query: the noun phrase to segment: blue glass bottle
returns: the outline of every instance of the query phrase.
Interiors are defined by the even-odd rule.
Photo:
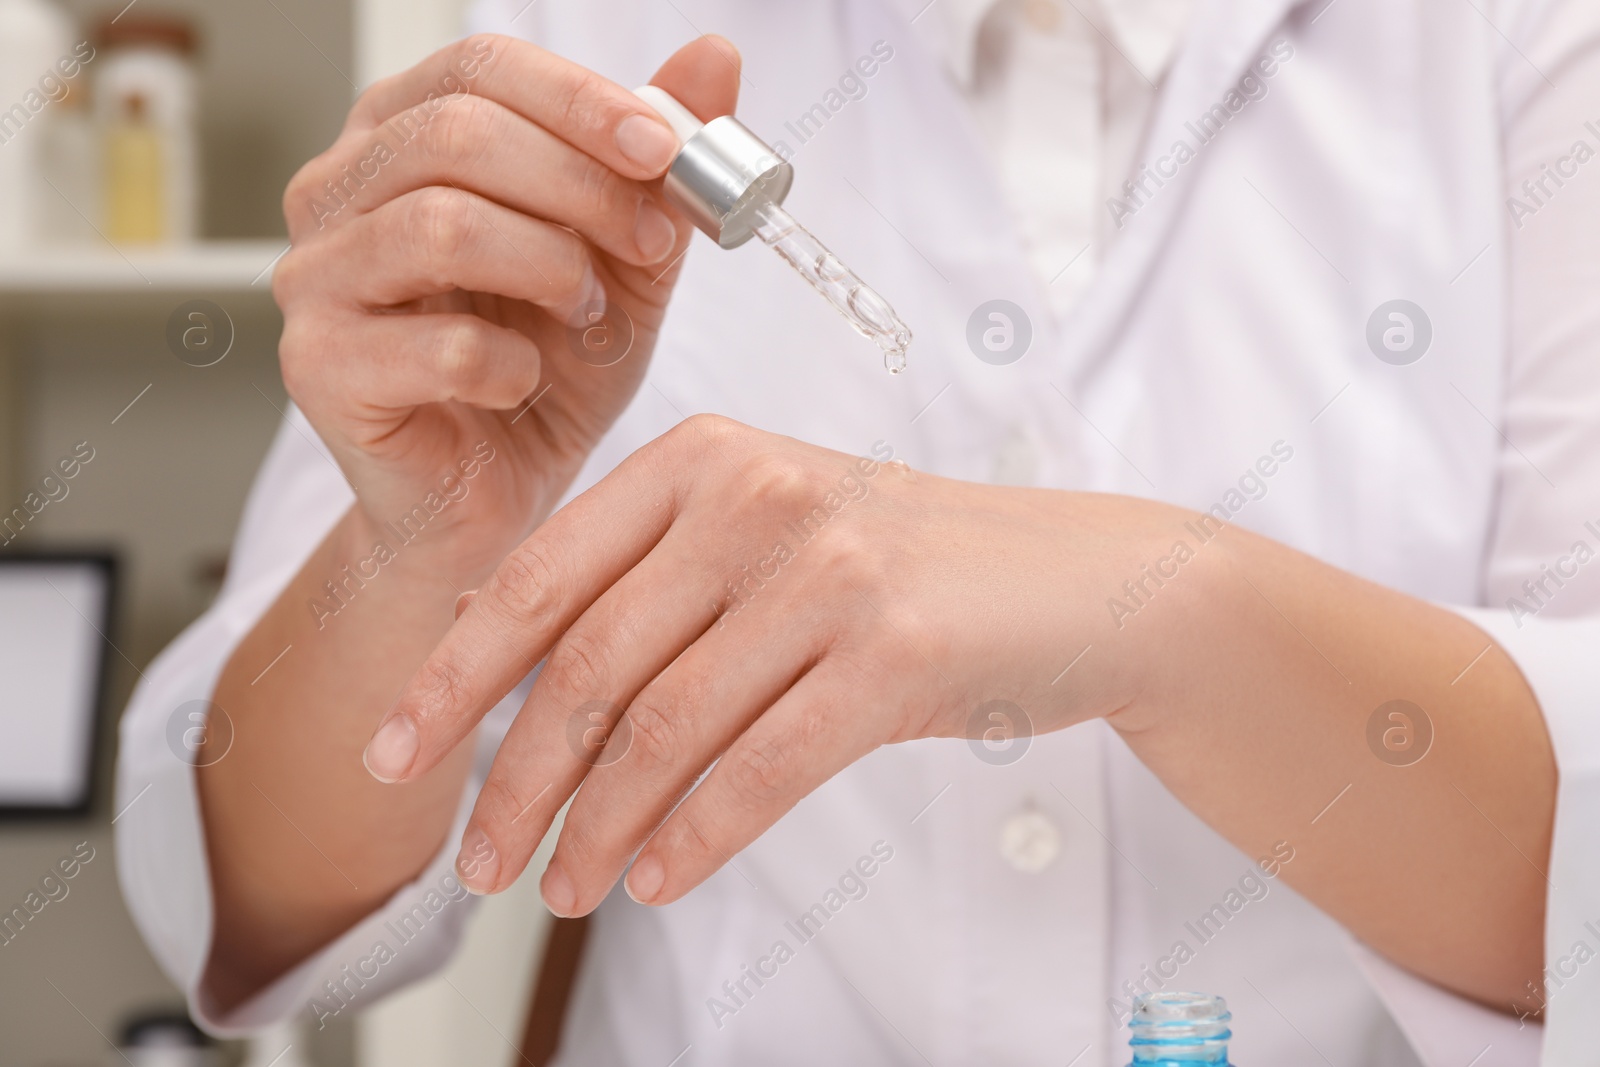
[[[1183,992],[1162,992],[1142,995],[1135,1000],[1129,1027],[1133,1059],[1130,1067],[1189,1067],[1206,1064],[1228,1067],[1227,1043],[1232,1034],[1229,1025],[1231,1015],[1222,996]]]

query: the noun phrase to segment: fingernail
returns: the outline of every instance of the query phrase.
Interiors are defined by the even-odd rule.
[[[458,620],[470,605],[477,594],[477,590],[471,590],[460,594],[455,604],[454,613],[454,617]]]
[[[564,918],[572,915],[576,906],[576,891],[570,879],[558,863],[552,860],[541,881],[541,893],[546,906],[555,916]]]
[[[398,781],[404,777],[414,762],[420,746],[419,737],[414,725],[405,714],[395,714],[385,721],[370,741],[363,754],[363,762],[367,770],[378,780],[386,784]]]
[[[662,888],[665,880],[665,869],[661,861],[655,855],[646,855],[636,859],[624,883],[628,895],[637,903],[648,904],[655,900]]]
[[[498,874],[499,862],[498,854],[486,833],[478,827],[472,827],[464,834],[462,844],[455,864],[458,877],[467,889],[477,895],[485,895],[494,888]]]
[[[653,174],[665,170],[677,153],[678,143],[673,133],[664,123],[639,114],[635,114],[620,122],[615,135],[618,148],[625,157]]]
[[[658,262],[669,254],[676,242],[677,236],[675,228],[666,214],[647,197],[641,201],[636,221],[635,234],[636,246],[649,264]]]

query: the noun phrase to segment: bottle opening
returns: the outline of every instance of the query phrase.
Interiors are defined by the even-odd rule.
[[[1190,1067],[1197,1064],[1226,1065],[1231,1016],[1222,997],[1208,994],[1184,992],[1145,994],[1136,1000],[1130,1022],[1130,1042],[1135,1067]]]

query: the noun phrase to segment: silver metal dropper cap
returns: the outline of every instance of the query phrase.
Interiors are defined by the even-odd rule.
[[[664,180],[664,190],[669,199],[700,229],[724,248],[736,248],[753,236],[757,209],[766,204],[781,204],[793,185],[793,167],[779,158],[774,150],[731,115],[703,123],[667,92],[652,85],[635,90],[636,95],[666,120],[682,145]]]

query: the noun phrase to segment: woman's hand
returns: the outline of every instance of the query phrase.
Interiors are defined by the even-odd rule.
[[[666,125],[625,89],[527,43],[474,36],[371,88],[357,103],[337,144],[298,174],[284,200],[294,246],[279,264],[273,287],[285,317],[280,361],[288,390],[337,459],[357,499],[231,653],[212,697],[232,725],[230,754],[196,768],[214,902],[211,951],[201,982],[213,1003],[236,1006],[358,921],[418,874],[449,831],[471,763],[465,748],[425,780],[396,791],[376,785],[356,760],[398,689],[442,637],[460,591],[477,585],[554,505],[590,449],[631,397],[645,369],[690,228],[662,202],[658,181],[676,145]],[[708,119],[733,109],[738,61],[727,42],[702,38],[680,51],[658,71],[655,81]]]
[[[820,784],[877,746],[922,737],[1041,733],[1102,716],[1178,799],[1250,856],[1295,847],[1285,879],[1368,944],[1437,983],[1503,1008],[1539,974],[1556,767],[1538,705],[1514,664],[1482,631],[1454,613],[1364,580],[1212,517],[1136,498],[970,485],[914,472],[890,461],[886,445],[860,460],[702,415],[640,451],[513,551],[401,694],[387,721],[409,720],[419,741],[404,758],[374,768],[386,778],[416,777],[441,760],[541,656],[550,658],[504,742],[466,830],[457,868],[465,884],[484,893],[506,888],[521,871],[564,801],[577,790],[541,888],[552,911],[573,916],[597,907],[635,852],[628,891],[647,904],[674,901],[706,878]],[[1397,700],[1428,725],[1429,747],[1401,761],[1372,739]]]
[[[408,718],[421,742],[413,757],[370,767],[387,780],[420,776],[444,757],[539,658],[550,658],[501,748],[465,836],[458,871],[471,889],[496,892],[517,878],[562,805],[581,784],[542,886],[547,904],[559,915],[585,914],[600,902],[639,847],[627,888],[641,902],[670,902],[701,882],[825,780],[879,745],[923,737],[1051,730],[1116,710],[1135,697],[1137,677],[1105,653],[1078,666],[1070,684],[1058,684],[1066,666],[1113,624],[1105,606],[1107,573],[1138,575],[1139,562],[1164,552],[1185,516],[1163,505],[1128,499],[972,485],[912,472],[881,444],[873,457],[851,457],[701,415],[642,450],[555,516],[507,558],[403,694],[389,716]],[[684,795],[714,760],[717,767],[685,800]]]
[[[287,389],[333,452],[358,497],[358,514],[373,531],[414,511],[469,464],[478,490],[431,522],[428,552],[439,572],[473,585],[551,509],[596,441],[631,398],[646,367],[691,227],[660,195],[659,182],[677,143],[666,125],[625,88],[523,41],[477,35],[364,92],[335,145],[300,171],[284,196],[293,247],[278,266],[273,288],[286,320],[279,353]],[[653,79],[707,118],[732,111],[738,88],[737,56],[725,40],[701,38],[676,53]]]

